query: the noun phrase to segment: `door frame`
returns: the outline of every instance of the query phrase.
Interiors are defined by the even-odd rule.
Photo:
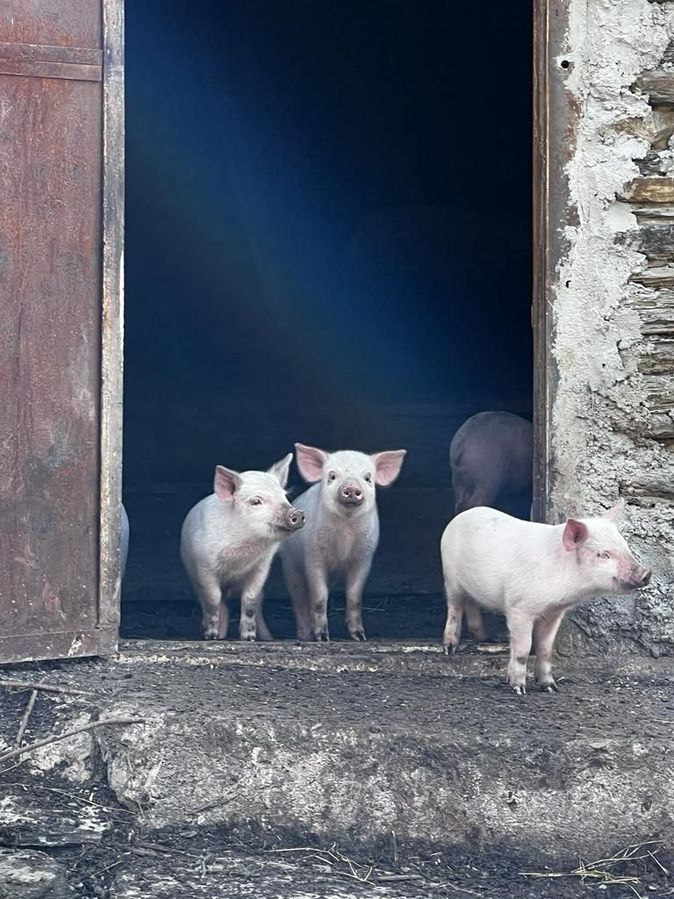
[[[120,542],[121,522],[119,513],[122,497],[123,364],[124,242],[124,0],[102,0],[103,20],[103,204],[100,421],[99,598],[99,629],[115,631],[114,645],[104,647],[111,652],[115,652],[120,618],[121,572]]]
[[[559,374],[553,354],[554,332],[553,307],[557,288],[558,266],[567,245],[563,227],[575,222],[575,212],[570,206],[566,168],[574,151],[578,111],[564,83],[574,63],[565,56],[568,27],[568,0],[533,0],[533,171],[532,202],[533,224],[533,282],[531,315],[533,335],[533,420],[534,446],[532,519],[549,522],[553,514],[552,498],[554,461],[552,437],[552,415]],[[121,585],[119,508],[122,496],[124,243],[124,0],[102,0],[104,29],[103,82],[104,134],[102,343],[101,352],[100,534],[99,585],[100,628],[119,627]]]
[[[577,214],[570,201],[567,167],[574,153],[578,119],[578,107],[565,84],[574,62],[568,55],[569,0],[533,0],[533,291],[532,302],[533,354],[533,402],[534,446],[532,520],[551,523],[554,515],[553,498],[555,462],[553,440],[553,413],[559,377],[554,353],[554,305],[559,286],[559,266],[569,247],[564,228],[577,223]]]

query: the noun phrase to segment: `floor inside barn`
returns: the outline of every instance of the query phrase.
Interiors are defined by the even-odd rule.
[[[516,696],[503,684],[504,655],[470,647],[448,660],[435,641],[373,641],[366,644],[335,642],[329,646],[282,641],[266,644],[126,640],[113,660],[65,660],[0,670],[0,845],[0,894],[29,899],[94,896],[109,899],[205,899],[209,897],[388,897],[455,896],[569,899],[607,894],[619,897],[671,894],[674,836],[671,738],[674,722],[674,661],[628,657],[559,659],[560,694]],[[7,758],[25,719],[25,756]],[[27,719],[30,690],[10,684],[42,684]],[[88,727],[65,740],[63,733]]]

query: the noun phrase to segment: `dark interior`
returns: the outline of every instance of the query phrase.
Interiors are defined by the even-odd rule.
[[[447,451],[453,434],[467,416],[484,409],[503,409],[532,416],[531,252],[531,9],[529,3],[454,4],[440,0],[149,0],[126,6],[127,105],[124,498],[133,529],[123,602],[123,634],[198,637],[198,610],[178,558],[179,527],[188,509],[211,490],[215,463],[239,469],[266,468],[300,441],[330,449],[408,449],[400,481],[380,496],[382,535],[367,593],[365,623],[370,636],[441,637],[442,611],[438,539],[453,510]],[[267,589],[267,618],[275,636],[291,638],[295,630],[282,581],[276,568]],[[336,638],[344,635],[338,592],[330,628]]]

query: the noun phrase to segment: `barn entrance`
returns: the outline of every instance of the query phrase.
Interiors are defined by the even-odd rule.
[[[365,618],[370,637],[441,637],[442,609],[438,539],[453,510],[448,454],[452,434],[469,415],[485,409],[504,409],[532,417],[531,246],[531,10],[527,4],[456,7],[441,0],[322,0],[249,0],[240,2],[157,0],[126,6],[126,261],[124,440],[124,499],[133,532],[123,595],[122,633],[128,636],[197,637],[200,616],[178,558],[179,527],[192,504],[211,491],[215,463],[238,469],[267,467],[300,441],[330,449],[408,449],[402,477],[380,497],[382,537],[367,591]],[[295,629],[280,571],[275,568],[267,588],[266,613],[274,636],[291,638]],[[339,593],[330,631],[337,640],[345,636]]]

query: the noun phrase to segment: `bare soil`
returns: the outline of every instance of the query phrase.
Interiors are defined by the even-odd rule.
[[[95,790],[78,788],[54,775],[37,780],[14,770],[11,783],[23,783],[26,796],[39,799],[48,835],[50,820],[59,817],[65,808],[88,807],[92,801],[102,806],[111,828],[98,845],[72,843],[61,847],[44,846],[37,832],[31,835],[2,828],[0,845],[8,850],[38,849],[37,872],[46,866],[39,856],[56,861],[74,897],[85,899],[236,899],[249,896],[261,899],[357,899],[368,896],[395,899],[422,899],[426,897],[475,897],[479,899],[570,899],[658,897],[674,896],[674,881],[668,873],[674,869],[674,853],[658,843],[631,849],[632,859],[579,860],[577,874],[572,867],[551,868],[525,851],[516,854],[493,847],[490,851],[472,854],[458,849],[433,850],[393,842],[372,852],[345,851],[335,844],[306,843],[289,834],[266,835],[252,830],[187,828],[146,835],[142,824],[117,803],[112,793],[101,784]],[[55,892],[24,892],[3,882],[0,872],[1,899],[55,899]],[[614,855],[624,855],[627,847],[619,846]],[[0,791],[8,775],[0,778]]]

